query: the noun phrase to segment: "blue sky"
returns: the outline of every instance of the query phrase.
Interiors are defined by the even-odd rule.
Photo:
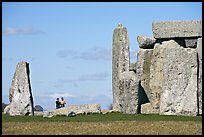
[[[129,37],[131,62],[135,62],[137,58],[138,44],[135,38],[140,35],[152,36],[152,21],[191,20],[202,20],[202,2],[126,2],[58,2],[7,2],[3,2],[2,5],[2,102],[9,103],[9,90],[14,73],[18,62],[23,61],[27,61],[30,65],[30,71],[31,85],[34,102],[34,105],[41,105],[45,110],[55,109],[55,101],[57,97],[64,97],[68,105],[91,104],[96,103],[101,104],[102,109],[107,109],[112,102],[112,37],[114,28],[120,23],[127,28]]]

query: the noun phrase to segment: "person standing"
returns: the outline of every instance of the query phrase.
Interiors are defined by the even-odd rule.
[[[60,108],[60,102],[58,97],[56,100],[56,109]]]
[[[64,100],[62,96],[60,103],[60,106],[63,107],[65,107],[66,102]]]

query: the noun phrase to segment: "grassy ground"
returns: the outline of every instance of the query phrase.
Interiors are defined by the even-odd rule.
[[[14,117],[3,114],[2,117],[2,135],[21,135],[25,134],[30,135],[67,135],[65,134],[72,135],[78,135],[80,134],[85,135],[89,134],[94,135],[94,134],[101,135],[125,135],[129,134],[134,135],[180,135],[184,134],[187,135],[202,135],[202,117],[200,116],[195,117],[185,116],[164,116],[152,114],[146,115],[142,114],[138,115],[131,115],[119,113],[104,114],[106,115],[98,114],[93,114],[82,116],[71,117],[61,116],[57,116],[50,118],[44,118],[41,116],[35,116],[31,117],[27,116],[16,116]]]

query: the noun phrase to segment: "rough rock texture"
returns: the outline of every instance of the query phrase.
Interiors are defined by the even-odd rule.
[[[120,112],[123,112],[129,114],[137,114],[138,112],[138,83],[135,72],[134,71],[130,71],[122,74],[119,80],[119,108]]]
[[[121,94],[119,91],[119,78],[121,74],[125,71],[129,71],[129,43],[127,29],[125,28],[119,27],[121,28],[115,28],[113,33],[113,37],[112,54],[112,81],[113,99],[113,110],[116,111],[120,111],[120,95]]]
[[[54,116],[59,115],[66,115],[66,116],[71,112],[73,112],[77,114],[77,115],[80,114],[96,113],[101,113],[101,105],[99,104],[83,104],[81,105],[70,105],[70,106],[57,109],[51,110],[47,112],[44,112],[44,117]]]
[[[113,102],[113,110],[116,111],[127,113],[137,113],[137,101],[138,103],[137,96],[137,92],[136,88],[137,88],[136,76],[134,71],[130,71],[130,62],[129,43],[127,29],[122,27],[120,23],[119,27],[114,29],[113,36],[112,55],[112,82]]]
[[[151,113],[151,103],[149,103],[153,101],[151,101],[150,78],[150,68],[151,62],[153,51],[153,49],[139,49],[137,56],[137,61],[136,74],[138,77],[139,82],[140,80],[139,91],[139,100],[141,107],[141,113]]]
[[[197,46],[197,38],[191,38],[189,39],[185,39],[185,46],[188,48],[196,48]]]
[[[167,38],[184,37],[197,37],[202,36],[202,21],[200,20],[196,21],[196,20],[194,21],[169,21],[153,22],[152,27],[153,34],[154,38],[158,39],[163,38]]]
[[[25,62],[19,62],[17,65],[15,74],[14,75],[10,89],[9,93],[9,97],[10,103],[4,110],[4,112],[9,114],[13,116],[18,115],[34,115],[33,99],[31,91],[31,87],[29,73],[29,63]]]
[[[151,101],[150,99],[151,104],[151,108],[150,112],[153,113],[159,113],[160,101],[160,94],[162,91],[162,86],[164,82],[163,69],[164,50],[164,46],[161,45],[163,44],[155,44],[155,46],[152,54],[152,58],[150,66],[150,81],[149,79],[150,85],[149,85],[151,96]]]
[[[153,49],[154,48],[154,44],[156,40],[157,39],[146,37],[148,36],[142,36],[140,34],[137,38],[138,43],[140,48],[147,49]]]
[[[165,115],[187,115],[196,116],[198,112],[197,105],[197,54],[195,49],[184,48],[179,45],[175,42],[175,41],[171,40],[170,41],[164,42],[161,47],[163,47],[164,51],[163,66],[162,73],[163,71],[163,81],[161,93],[160,98],[160,114]]]
[[[198,55],[198,66],[199,64],[198,69],[198,102],[199,114],[202,114],[202,38],[199,38],[197,44],[197,48],[196,48]]]

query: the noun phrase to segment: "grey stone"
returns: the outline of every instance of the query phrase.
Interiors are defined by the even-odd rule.
[[[69,112],[67,116],[69,117],[73,117],[77,115],[75,112],[71,111],[72,112]]]
[[[113,111],[117,111],[130,114],[135,114],[137,113],[138,95],[137,97],[138,92],[137,87],[138,89],[138,83],[135,72],[129,70],[134,70],[134,68],[130,67],[130,63],[129,42],[127,30],[127,29],[122,27],[122,25],[119,25],[119,27],[114,29],[113,35],[112,56],[112,82],[113,102]]]
[[[50,118],[54,116],[53,112],[45,111],[47,112],[43,112],[43,117],[46,118]]]
[[[197,46],[197,38],[192,38],[190,39],[185,39],[185,44],[187,48],[196,48]]]
[[[163,84],[161,84],[161,89],[162,87],[160,98],[160,114],[163,115],[185,115],[196,116],[198,112],[197,107],[197,54],[195,49],[184,48],[179,45],[175,42],[175,41],[171,40],[162,44],[164,56],[163,61],[163,67],[162,71],[163,75]]]
[[[119,101],[119,112],[121,112],[129,114],[137,114],[138,112],[138,80],[134,71],[128,71],[130,72],[126,72],[122,74],[119,80],[119,97],[118,95]]]
[[[151,102],[150,78],[150,67],[153,53],[153,49],[139,49],[137,56],[137,60],[136,75],[137,75],[140,82],[139,88],[138,93],[139,91],[139,100],[141,107],[141,113],[146,113],[144,114],[152,113],[151,110],[152,110],[150,101]]]
[[[199,63],[198,70],[198,102],[199,114],[202,114],[202,38],[199,38],[197,44],[197,46],[196,50],[198,54],[198,65]]]
[[[40,105],[37,105],[34,107],[34,111],[41,111],[42,113],[43,109]]]
[[[12,82],[9,93],[9,97],[10,103],[5,109],[4,112],[9,114],[13,116],[18,115],[30,115],[28,116],[34,115],[33,99],[31,91],[31,87],[29,73],[29,63],[25,62],[20,62],[17,64],[16,71],[13,77]]]
[[[154,46],[156,39],[147,37],[148,36],[143,36],[139,35],[137,38],[138,43],[140,48],[147,49],[153,49],[154,47]]]
[[[153,37],[157,39],[166,38],[186,37],[198,37],[202,36],[202,21],[200,20],[195,20],[191,21],[169,21],[153,22],[152,25]]]
[[[112,83],[113,101],[113,110],[115,111],[119,111],[120,109],[120,104],[119,100],[120,96],[119,87],[119,82],[120,76],[123,72],[128,71],[129,71],[130,63],[129,56],[129,42],[127,30],[126,28],[118,27],[119,28],[115,28],[113,34],[112,52]]]
[[[70,113],[73,112],[77,114],[77,115],[81,114],[96,113],[101,113],[101,105],[99,104],[82,104],[80,105],[70,105],[67,107],[65,107],[61,108],[48,111],[49,112],[51,112],[53,116],[59,115],[63,115],[66,116]]]
[[[165,48],[163,44],[155,44],[154,50],[153,50],[151,62],[150,67],[150,76],[149,85],[151,96],[150,105],[151,103],[151,110],[148,110],[152,113],[159,113],[160,109],[160,94],[162,91],[162,87],[164,82],[163,69],[164,49]],[[164,43],[166,42],[161,42]]]

